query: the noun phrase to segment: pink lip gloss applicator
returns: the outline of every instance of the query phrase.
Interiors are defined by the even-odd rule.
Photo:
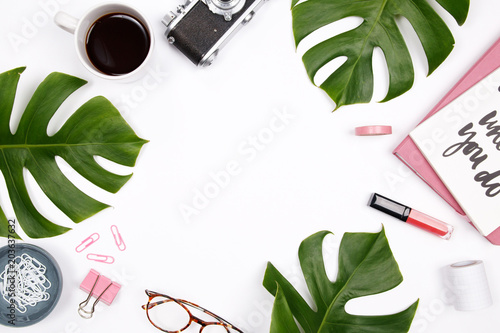
[[[441,221],[402,204],[375,193],[373,193],[369,202],[369,206],[374,208],[399,219],[404,222],[408,223],[432,233],[446,240],[450,238],[453,231],[453,226]]]

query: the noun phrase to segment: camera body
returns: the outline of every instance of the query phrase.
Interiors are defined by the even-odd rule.
[[[210,66],[219,52],[219,51],[238,30],[252,19],[255,13],[266,0],[187,0],[186,4],[178,6],[176,12],[171,12],[164,17],[162,21],[167,28],[165,34],[169,43],[173,45],[195,64],[199,66]]]

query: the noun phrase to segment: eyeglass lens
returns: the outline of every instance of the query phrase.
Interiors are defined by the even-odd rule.
[[[186,332],[217,333],[230,333],[231,331],[227,328],[219,323],[218,323],[217,319],[209,315],[198,309],[188,306],[190,312],[180,304],[168,298],[161,296],[156,296],[149,302],[150,306],[148,310],[148,315],[151,322],[157,327],[165,331],[178,332],[186,329]],[[212,323],[201,327],[197,324],[192,325],[197,327],[192,327],[186,328],[192,324],[191,315],[207,323]]]
[[[186,328],[190,322],[190,315],[181,305],[167,298],[160,296],[156,296],[149,302],[150,306],[148,310],[148,316],[150,320],[154,325],[163,330],[177,332]]]
[[[231,332],[223,326],[221,325],[217,325],[213,324],[215,325],[208,325],[203,328],[202,333],[226,333]]]

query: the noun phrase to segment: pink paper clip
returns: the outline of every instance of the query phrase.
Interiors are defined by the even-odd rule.
[[[79,304],[78,312],[82,318],[88,319],[92,318],[96,304],[100,301],[110,306],[121,287],[121,285],[100,274],[92,268],[90,271],[82,282],[79,288],[88,293],[88,298]],[[86,310],[85,309],[92,297],[95,297],[96,299],[92,306],[90,311]]]
[[[100,237],[98,233],[93,233],[93,234],[89,236],[89,237],[82,241],[82,243],[75,248],[76,252],[80,253],[81,252],[97,241]]]
[[[113,235],[115,242],[117,246],[120,251],[124,251],[126,248],[126,246],[122,238],[121,234],[120,234],[116,225],[112,225],[111,227],[111,231]]]
[[[87,259],[102,263],[111,264],[114,262],[114,258],[111,256],[96,254],[91,253],[87,255]]]

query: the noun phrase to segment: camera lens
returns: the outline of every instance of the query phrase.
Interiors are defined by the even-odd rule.
[[[209,8],[213,13],[224,16],[225,21],[231,21],[233,15],[239,12],[244,7],[246,0],[205,0]],[[255,1],[257,0],[252,0]]]

